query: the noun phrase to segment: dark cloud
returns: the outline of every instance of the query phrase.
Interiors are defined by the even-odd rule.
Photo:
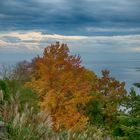
[[[115,34],[139,34],[139,31],[133,31],[127,32],[123,31],[117,32],[106,32],[102,31],[98,32],[94,32],[94,30],[87,30],[88,27],[97,28],[97,27],[104,28],[115,28],[119,29],[128,28],[140,28],[140,0],[119,0],[115,1],[109,0],[50,0],[0,0],[0,30],[39,30],[46,31],[50,33],[67,34],[72,34],[70,35],[77,34],[89,35],[108,34],[106,35]]]

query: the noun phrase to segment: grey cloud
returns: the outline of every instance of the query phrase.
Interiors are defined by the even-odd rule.
[[[1,37],[1,40],[6,41],[4,42],[16,43],[20,41],[22,41],[17,37],[3,36],[5,37]]]
[[[86,31],[86,28],[90,26],[94,27],[113,28],[113,27],[128,28],[140,27],[139,22],[140,24],[140,9],[139,11],[140,4],[140,0],[120,0],[116,1],[108,0],[70,0],[29,0],[10,0],[4,1],[6,0],[0,0],[0,19],[1,21],[0,26],[0,30],[27,30],[31,29],[42,30],[46,30],[51,33],[66,34],[72,34],[95,35],[94,31]],[[123,31],[122,35],[123,34],[130,34],[127,32]],[[130,32],[136,34],[140,33],[139,31],[137,32]],[[113,32],[109,34],[116,34]]]

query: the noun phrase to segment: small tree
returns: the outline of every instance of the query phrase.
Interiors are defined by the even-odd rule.
[[[109,71],[107,70],[103,70],[102,73],[102,77],[97,79],[96,83],[93,84],[92,93],[93,98],[87,105],[87,113],[90,119],[91,124],[92,123],[96,123],[100,125],[102,124],[103,126],[106,122],[111,128],[111,126],[114,120],[113,119],[115,115],[115,113],[117,113],[121,103],[125,98],[126,96],[126,92],[125,87],[124,89],[125,83],[123,82],[121,82],[111,77],[110,78]]]
[[[126,139],[131,140],[131,139],[135,140],[139,140],[140,136],[140,94],[139,96],[133,88],[131,88],[131,90],[127,97],[127,100],[124,101],[123,106],[127,109],[122,112],[120,112],[117,116],[117,122],[114,128],[113,127],[113,132],[114,136],[121,137],[123,138],[121,139]]]
[[[31,63],[27,61],[23,60],[25,61],[22,61],[16,64],[14,68],[13,67],[13,72],[12,73],[13,79],[14,79],[21,83],[24,83],[30,80],[30,76],[32,71],[33,63]]]

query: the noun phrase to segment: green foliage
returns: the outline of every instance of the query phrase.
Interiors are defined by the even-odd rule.
[[[0,80],[0,90],[2,90],[4,95],[3,94],[4,99],[3,97],[4,100],[9,100],[9,97],[8,88],[5,81],[4,80]]]
[[[127,140],[139,140],[140,136],[140,95],[137,95],[137,94],[133,88],[132,88],[129,95],[127,97],[127,101],[126,99],[123,105],[126,109],[122,112],[117,115],[116,122],[115,126],[113,130],[113,135],[117,137],[117,138],[119,137],[123,138]]]
[[[140,117],[140,95],[138,95],[134,89],[135,88],[131,88],[130,94],[128,96],[127,100],[125,104],[126,104],[126,108],[129,109],[129,113],[133,116],[138,117]]]
[[[91,92],[91,94],[93,98],[87,105],[86,108],[87,115],[91,124],[94,124],[111,128],[115,120],[115,116],[118,111],[120,105],[123,100],[125,99],[126,95],[126,91],[124,87],[125,84],[124,83],[119,81],[114,78],[110,77],[109,72],[108,70],[103,70],[102,73],[102,77],[96,79],[96,83],[93,83],[93,88]]]
[[[20,103],[22,109],[27,102],[30,106],[33,106],[37,108],[38,98],[37,94],[33,91],[31,89],[25,88],[23,84],[19,82],[15,79],[10,80],[8,79],[6,80],[4,80],[4,82],[6,85],[8,90],[6,91],[8,91],[9,99],[9,101],[11,97],[13,98],[17,98],[18,96]]]
[[[118,122],[117,123],[113,130],[113,135],[117,137],[127,138],[125,139],[129,140],[133,140],[131,139],[135,140],[139,140],[140,136],[140,118],[135,118],[131,116],[123,114],[119,114],[121,115],[117,117]]]
[[[101,103],[95,100],[91,100],[87,105],[86,109],[86,113],[89,118],[90,124],[103,125],[105,125],[103,116],[101,107]]]
[[[134,86],[138,88],[140,88],[140,82],[138,83],[134,83]]]

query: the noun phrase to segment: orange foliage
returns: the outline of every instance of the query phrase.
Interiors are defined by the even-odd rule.
[[[58,130],[62,128],[73,129],[80,129],[85,127],[87,123],[88,119],[84,114],[84,109],[83,109],[85,105],[90,99],[89,90],[90,92],[91,88],[88,78],[87,73],[88,73],[86,69],[85,68],[81,66],[81,60],[79,56],[73,56],[69,54],[69,50],[66,44],[61,44],[57,43],[50,46],[49,46],[44,49],[44,52],[42,57],[37,57],[32,61],[34,61],[34,65],[32,79],[30,82],[26,83],[26,86],[33,88],[39,94],[40,98],[40,105],[41,109],[45,112],[45,111],[49,112],[52,117],[54,129]]]
[[[81,60],[79,56],[74,56],[69,54],[69,50],[66,44],[59,44],[58,42],[55,44],[53,44],[45,48],[44,51],[43,56],[34,58],[33,62],[33,66],[32,77],[31,81],[26,83],[26,86],[31,88],[35,90],[39,94],[40,100],[40,107],[42,111],[47,114],[49,112],[52,118],[53,127],[55,130],[66,129],[71,129],[73,130],[78,129],[82,129],[86,127],[89,118],[85,116],[85,107],[90,100],[98,100],[103,106],[103,113],[107,120],[111,122],[112,120],[113,114],[117,111],[119,103],[123,100],[126,93],[124,86],[125,84],[118,81],[114,79],[109,76],[109,71],[102,71],[102,77],[98,78],[93,72],[88,70],[81,66]]]
[[[118,106],[122,100],[124,100],[125,97],[127,92],[126,91],[124,85],[125,87],[125,83],[123,82],[118,81],[115,79],[109,76],[109,71],[107,70],[103,70],[102,72],[102,76],[103,77],[99,78],[98,83],[96,86],[97,91],[99,95],[97,97],[99,101],[103,104],[103,112],[108,122],[111,124],[113,115],[116,111],[117,113]]]

